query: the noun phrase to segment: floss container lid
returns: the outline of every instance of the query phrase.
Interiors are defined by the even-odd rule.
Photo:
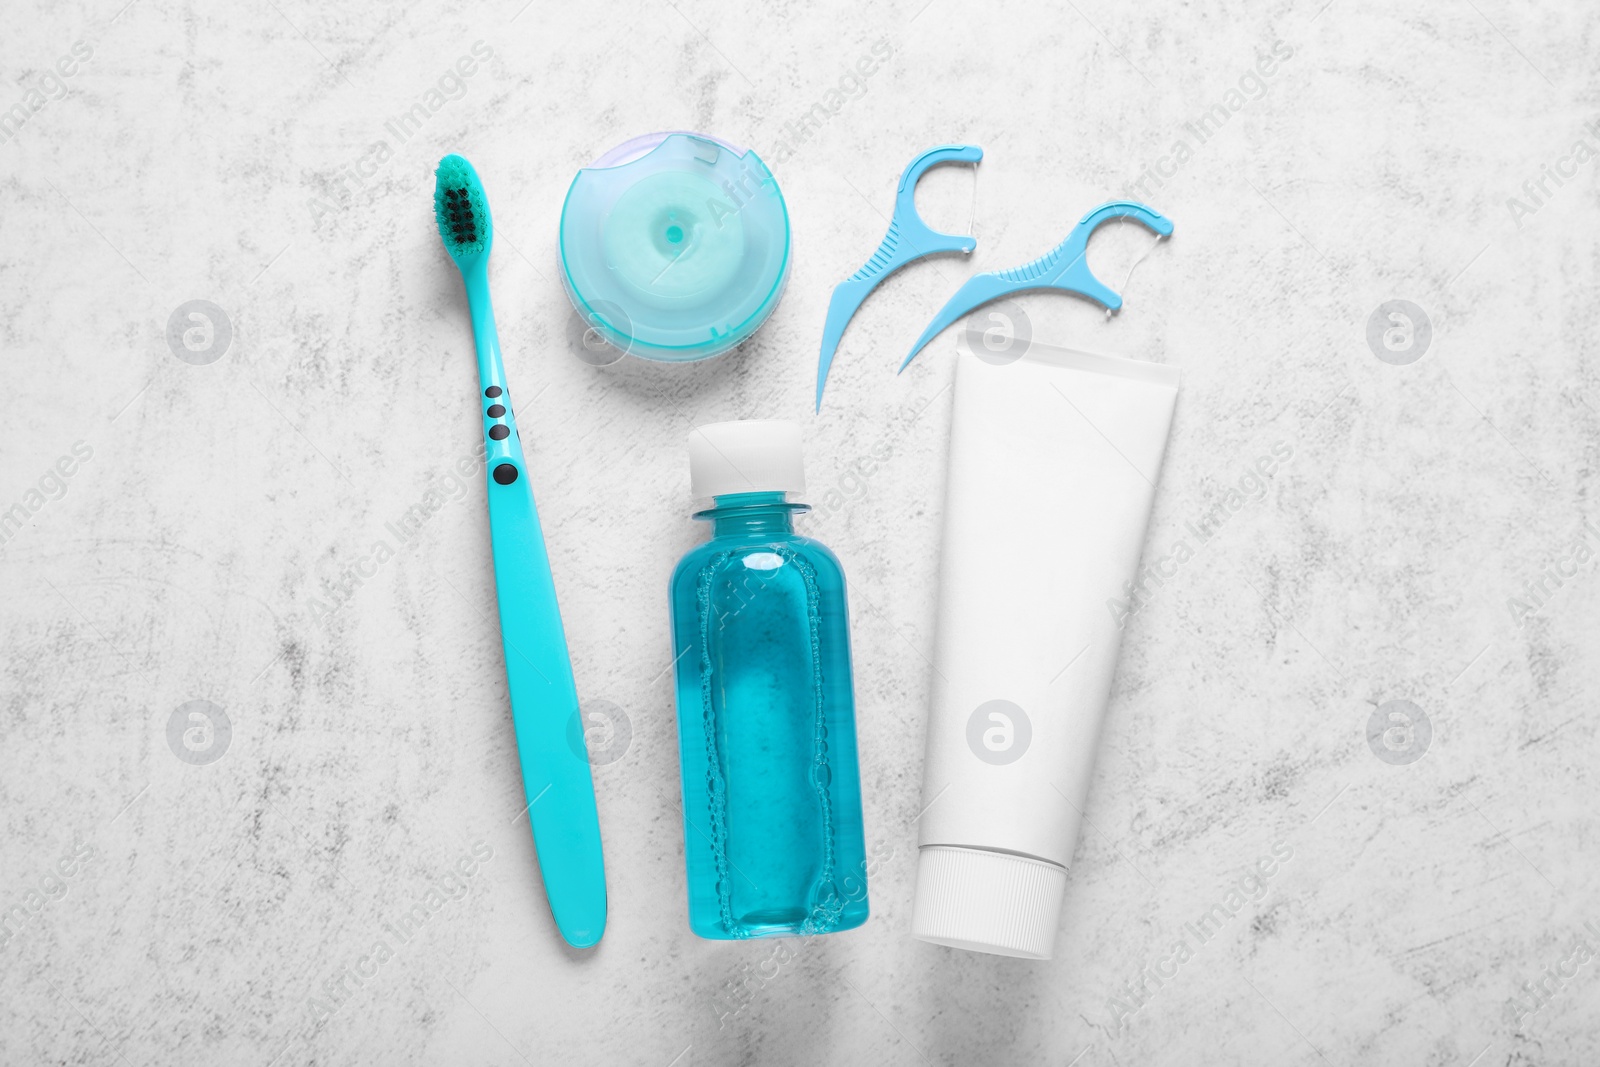
[[[708,135],[681,131],[648,134],[620,144],[580,171],[568,191],[560,223],[560,256],[564,286],[575,308],[592,329],[620,351],[657,361],[684,362],[717,356],[744,341],[767,319],[781,295],[791,260],[791,237],[785,201],[771,172],[755,153]]]

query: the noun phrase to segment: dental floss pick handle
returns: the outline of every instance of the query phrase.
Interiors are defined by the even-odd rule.
[[[825,322],[819,361],[815,409],[819,411],[825,383],[843,333],[856,312],[871,292],[891,274],[923,257],[942,252],[972,253],[977,241],[971,236],[945,234],[934,230],[921,219],[915,204],[915,189],[924,173],[936,165],[961,162],[978,163],[983,157],[982,147],[968,145],[943,145],[924,151],[907,165],[899,181],[895,206],[889,228],[878,249],[863,267],[835,288]]]
[[[1089,211],[1055,249],[1023,266],[973,275],[950,299],[927,326],[899,367],[901,371],[940,332],[967,314],[992,301],[1029,290],[1050,289],[1085,296],[1113,312],[1121,308],[1122,298],[1094,277],[1085,260],[1087,244],[1095,229],[1112,218],[1127,217],[1137,221],[1162,238],[1173,233],[1173,222],[1146,205],[1131,201],[1111,201]]]
[[[468,161],[452,154],[441,161],[435,201],[441,236],[461,272],[466,289],[476,344],[486,447],[487,495],[497,596],[511,708],[530,821],[550,910],[564,940],[583,949],[598,943],[604,930],[607,902],[599,824],[587,751],[569,742],[569,728],[580,708],[548,557],[509,398],[487,281],[492,224],[480,181]]]

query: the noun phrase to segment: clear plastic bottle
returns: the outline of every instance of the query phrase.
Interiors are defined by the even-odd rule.
[[[799,426],[777,420],[705,425],[689,435],[693,496],[712,499],[715,506],[694,516],[712,522],[712,538],[684,555],[671,580],[671,598],[690,925],[701,938],[726,939],[828,933],[860,926],[869,916],[845,585],[840,562],[823,544],[794,533],[792,516],[809,508],[787,500],[786,492],[804,492]]]

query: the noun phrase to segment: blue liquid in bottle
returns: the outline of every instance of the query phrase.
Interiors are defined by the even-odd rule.
[[[712,522],[712,538],[683,557],[670,581],[690,920],[694,933],[709,940],[820,934],[859,927],[868,917],[863,829],[844,575],[836,557],[821,543],[795,534],[791,516],[809,508],[788,502],[783,491],[716,495],[713,508],[694,517]]]

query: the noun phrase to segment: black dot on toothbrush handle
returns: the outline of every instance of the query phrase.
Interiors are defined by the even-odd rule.
[[[493,474],[494,480],[500,485],[509,485],[516,481],[518,474],[517,468],[512,463],[502,463],[495,468]]]
[[[491,399],[497,398],[501,396],[503,391],[502,388],[496,385],[492,385],[485,390],[485,396]]]
[[[501,418],[506,412],[505,406],[498,404],[493,404],[487,410],[487,415],[491,418]]]
[[[503,424],[496,424],[489,429],[489,437],[496,441],[502,440],[509,436],[509,428]]]

